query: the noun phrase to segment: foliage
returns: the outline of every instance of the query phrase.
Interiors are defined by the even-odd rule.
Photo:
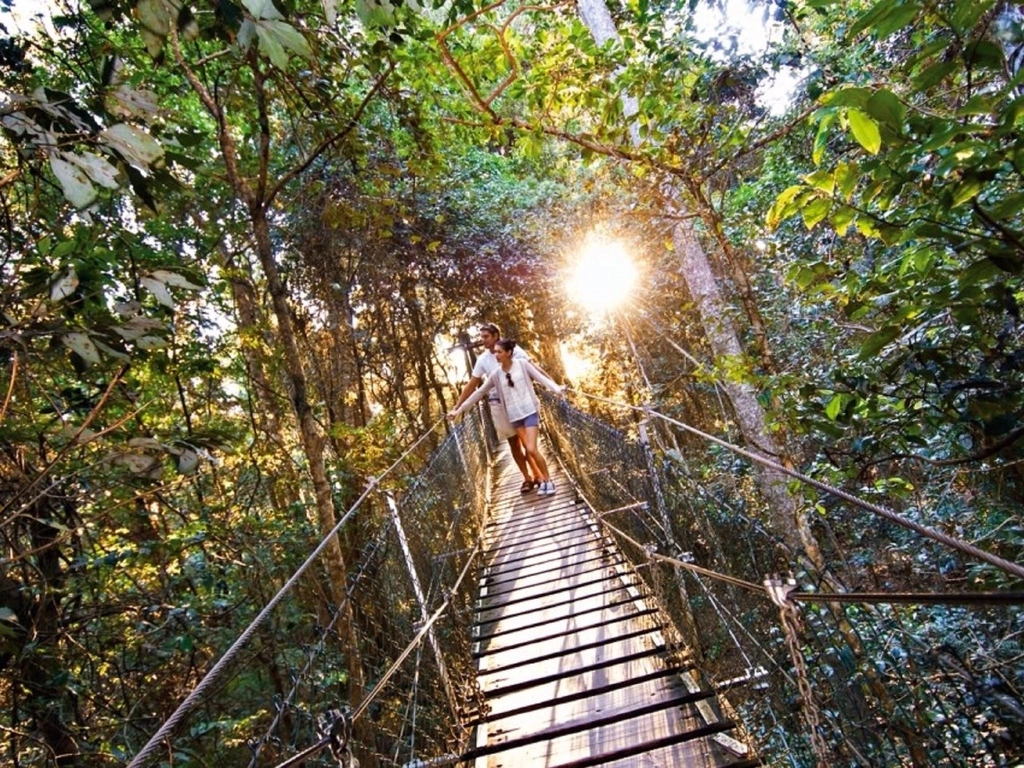
[[[832,257],[794,263],[789,277],[808,300],[840,309],[847,323],[865,329],[856,340],[855,354],[847,354],[824,413],[836,425],[854,424],[865,416],[889,423],[888,434],[902,441],[897,450],[926,449],[926,455],[942,458],[985,451],[1014,436],[1020,409],[1018,298],[1020,293],[1017,231],[1021,225],[1016,162],[1018,113],[1013,87],[1003,77],[1003,53],[990,34],[992,3],[954,3],[940,10],[908,3],[886,9],[878,4],[855,20],[848,36],[870,35],[881,44],[855,82],[841,83],[824,92],[813,120],[817,131],[811,156],[819,166],[780,194],[768,216],[770,226],[798,212],[808,230],[828,226],[858,250],[838,244]],[[951,426],[962,436],[931,446],[924,433]]]
[[[138,0],[62,7],[53,17],[54,36],[0,36],[2,257],[0,264],[0,528],[8,554],[0,580],[0,702],[17,764],[124,762],[140,747],[320,540],[325,523],[309,502],[324,492],[311,472],[322,443],[329,500],[337,518],[449,408],[461,383],[445,355],[480,319],[494,319],[539,351],[573,335],[597,360],[585,388],[641,404],[733,440],[722,382],[752,385],[795,465],[822,478],[1019,560],[1017,445],[1023,408],[1019,314],[1022,285],[1019,76],[1006,68],[1020,55],[994,1],[852,3],[798,0],[758,11],[786,19],[787,35],[763,55],[733,55],[736,40],[696,41],[690,3],[630,3],[612,9],[620,37],[599,45],[571,7],[439,5],[250,0],[201,4]],[[312,741],[319,703],[353,694],[357,672],[381,675],[418,617],[395,546],[377,537],[391,525],[386,504],[368,503],[339,536],[353,586],[355,649],[322,647],[339,609],[321,572],[306,579],[260,634],[220,694],[194,715],[174,761],[236,764],[280,713],[280,754]],[[803,490],[813,529],[846,583],[881,589],[929,588],[936,573],[949,583],[996,588],[1010,581]],[[977,623],[954,611],[908,611],[892,619],[912,642],[946,649],[947,674],[967,696],[995,692],[979,711],[994,734],[1021,684],[994,648],[1020,628],[994,614]],[[689,434],[653,429],[655,446],[683,486],[670,492],[731,502],[689,523],[701,556],[724,557],[723,532],[761,510],[746,462]],[[562,267],[592,229],[627,240],[645,269],[645,289],[613,324],[595,325],[562,294]],[[682,210],[713,259],[744,354],[715,360],[670,243]],[[808,74],[800,98],[784,116],[768,110],[757,90],[775,69],[798,65]],[[375,750],[391,753],[406,702],[392,690],[376,708]],[[442,547],[447,522],[439,504],[423,512],[422,546]],[[446,748],[444,692],[431,690],[432,744]],[[399,494],[437,441],[432,435],[386,488]],[[275,711],[292,678],[302,679],[307,700]],[[892,644],[876,652],[880,670],[904,657]],[[839,687],[845,673],[826,650],[820,657]],[[729,657],[725,632],[716,634],[708,657]],[[295,672],[311,658],[319,662],[307,679]],[[757,565],[784,558],[775,547]],[[292,327],[297,355],[284,354]]]

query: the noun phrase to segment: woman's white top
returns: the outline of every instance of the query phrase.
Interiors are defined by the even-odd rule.
[[[481,399],[492,389],[498,390],[510,421],[517,421],[539,411],[539,403],[531,381],[536,381],[557,394],[565,390],[542,373],[530,361],[513,358],[508,373],[514,386],[510,386],[505,372],[500,366],[487,377],[481,385],[454,413],[459,415]]]
[[[501,368],[493,351],[486,350],[480,354],[470,376],[480,379],[481,384],[496,370]],[[493,407],[501,406],[502,402],[500,389],[492,388],[488,397],[489,404]],[[528,360],[528,357],[521,347],[515,346],[512,352],[512,359]]]

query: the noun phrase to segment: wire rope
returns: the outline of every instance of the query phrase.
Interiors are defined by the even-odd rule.
[[[1008,573],[1024,580],[1024,567],[974,546],[966,542],[910,520],[890,509],[862,499],[848,492],[818,480],[750,451],[716,437],[683,422],[660,413],[649,407],[635,406],[577,390],[570,390],[582,396],[619,407],[652,415],[741,456],[794,478],[821,491],[831,494],[928,538],[988,563]]]
[[[469,566],[473,563],[481,548],[479,542],[468,559],[444,603],[435,610],[400,654],[369,693],[363,699],[350,716],[353,723],[366,709],[410,654],[419,647],[430,628],[448,607],[451,601],[450,595],[456,591],[469,570]],[[328,735],[315,744],[282,763],[277,764],[276,768],[289,768],[300,764],[329,745],[332,737]]]
[[[295,677],[292,687],[286,696],[262,738],[258,741],[249,764],[249,768],[255,768],[256,762],[264,746],[276,728],[289,704],[296,695],[302,680],[308,675],[312,668],[313,661],[322,649],[327,638],[343,612],[344,604],[332,613],[331,619],[324,629],[315,647],[316,653],[311,654],[304,667]],[[364,573],[366,568],[374,553],[379,550],[383,536],[379,535],[362,559],[354,580],[349,586],[346,593],[345,602],[351,599],[354,590]],[[385,532],[389,526],[384,524],[380,529],[381,533]]]
[[[199,701],[204,693],[217,679],[286,595],[315,561],[379,483],[386,476],[404,461],[447,417],[442,417],[424,432],[409,448],[378,477],[371,477],[361,495],[307,558],[195,687],[131,761],[127,768],[140,768],[184,718]]]

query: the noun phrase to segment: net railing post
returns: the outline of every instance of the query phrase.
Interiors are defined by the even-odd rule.
[[[429,617],[425,595],[417,572],[398,506],[391,492],[385,494],[386,501],[399,542],[411,582],[420,610],[420,622],[426,622]],[[457,701],[440,646],[433,628],[428,630],[427,639],[434,653],[438,668],[449,702],[453,716],[457,716],[458,710]]]

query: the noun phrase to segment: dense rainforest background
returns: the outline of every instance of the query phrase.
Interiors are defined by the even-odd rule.
[[[302,666],[314,667],[319,697],[357,705],[395,659],[394,630],[420,618],[383,571],[354,579],[389,507],[377,493],[338,530],[339,521],[398,460],[388,491],[401,496],[451,428],[443,419],[467,377],[462,356],[478,322],[496,321],[572,391],[571,403],[636,437],[635,416],[613,403],[645,407],[1015,564],[1024,564],[1022,276],[1024,272],[1024,30],[1020,5],[992,0],[640,0],[543,3],[389,0],[59,0],[25,7],[0,0],[0,726],[8,766],[127,764],[321,541],[322,554],[250,642],[244,659],[157,753],[163,764],[217,766],[284,759],[314,739],[290,690]],[[837,737],[823,724],[855,713],[795,695],[747,729],[767,765],[1014,765],[1024,759],[1024,621],[1019,606],[948,605],[859,608],[886,635],[875,654],[836,604],[841,650],[806,662],[818,672],[846,668],[865,701],[860,731]],[[769,566],[823,592],[984,593],[1020,590],[1020,576],[922,538],[663,421],[650,420],[650,447],[662,474],[670,527],[705,521],[696,563],[758,583]],[[630,254],[638,280],[619,309],[596,317],[569,275],[588,245],[614,241]],[[388,693],[355,722],[354,750],[363,765],[402,764],[412,753],[406,694]],[[458,748],[457,718],[439,687],[420,702],[424,757]],[[744,562],[711,545],[742,517],[771,540],[772,562]],[[906,705],[884,685],[899,675],[946,687]],[[791,671],[777,628],[750,619],[735,632],[775,636],[779,667]],[[898,748],[877,754],[867,732],[888,732]],[[729,699],[738,710],[766,693],[738,687]],[[259,740],[272,721],[291,735]],[[584,274],[609,277],[598,256]]]

